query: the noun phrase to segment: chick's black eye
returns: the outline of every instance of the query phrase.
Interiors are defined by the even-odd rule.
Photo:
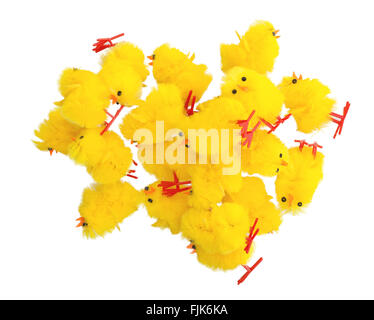
[[[182,136],[184,135],[183,132],[179,132],[179,136],[183,137]]]
[[[231,93],[236,94],[237,92],[237,90],[235,89],[231,91],[233,92]]]
[[[154,201],[150,198],[149,197],[147,201],[151,203]]]
[[[119,96],[123,95],[122,94],[122,91],[118,91],[117,94]]]
[[[84,137],[85,136],[80,136],[80,139],[83,139]]]
[[[85,227],[89,225],[87,223],[83,223],[82,226]]]
[[[298,202],[298,206],[301,207],[302,206],[302,202]]]
[[[143,189],[146,191],[150,190],[149,189],[149,187],[147,186]]]
[[[283,155],[282,154],[281,152],[279,156],[281,159]]]
[[[297,82],[297,79],[293,79],[292,82],[294,84],[298,83]]]
[[[277,174],[279,172],[279,168],[277,168],[276,170]]]
[[[153,61],[154,60],[156,55],[154,53],[152,56]]]
[[[282,202],[286,202],[287,201],[286,197],[282,197],[281,200]]]
[[[248,79],[246,77],[242,77],[241,79],[242,81],[246,81]]]
[[[276,36],[276,33],[274,32],[271,33],[273,34],[271,35]]]

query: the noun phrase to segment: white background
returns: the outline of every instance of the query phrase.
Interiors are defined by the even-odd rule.
[[[0,298],[54,298],[173,299],[347,298],[374,298],[373,288],[374,284],[373,231],[374,226],[373,193],[374,176],[372,123],[374,118],[373,91],[374,28],[371,1],[136,1],[66,1],[2,1],[0,7],[0,93],[1,122],[0,193]],[[333,140],[334,124],[307,139],[322,143],[326,157],[324,179],[316,193],[313,203],[300,216],[286,216],[278,234],[258,237],[252,263],[262,256],[265,260],[241,286],[235,284],[245,270],[241,268],[228,272],[214,272],[198,263],[195,256],[186,249],[187,241],[150,226],[152,222],[143,209],[126,220],[121,226],[121,232],[115,231],[104,239],[86,241],[75,227],[82,190],[92,182],[85,170],[60,154],[52,157],[37,150],[31,142],[34,130],[60,97],[57,88],[57,80],[64,67],[78,67],[97,71],[99,56],[89,49],[96,38],[125,32],[127,40],[139,45],[148,56],[159,45],[166,42],[187,52],[196,52],[196,61],[207,64],[215,79],[203,99],[209,99],[218,94],[221,77],[219,47],[222,42],[230,43],[238,41],[234,32],[244,33],[256,19],[270,20],[280,31],[280,52],[271,79],[276,83],[294,71],[308,77],[316,77],[330,86],[340,111],[348,99],[352,106],[341,136]],[[293,140],[304,136],[295,131],[295,122],[291,120],[277,132],[288,146],[294,146]],[[139,172],[142,178],[137,183],[138,188],[145,186],[151,178]],[[273,179],[267,179],[267,190],[274,193]]]

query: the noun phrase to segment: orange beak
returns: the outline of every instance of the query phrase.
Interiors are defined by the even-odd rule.
[[[115,95],[111,95],[110,98],[112,100],[112,104],[115,104],[118,100],[118,99]]]
[[[153,60],[154,60],[153,55],[147,56],[147,58],[151,60],[152,60],[152,61],[148,63],[150,66],[153,66]]]
[[[76,219],[76,221],[80,221],[78,225],[75,227],[79,227],[83,226],[83,224],[85,221],[84,217],[78,217],[80,218]]]
[[[151,187],[150,186],[148,190],[144,190],[144,193],[147,195],[151,194],[155,192],[155,188]]]
[[[289,194],[288,196],[289,202],[289,207],[293,206],[292,205],[292,201],[293,203],[294,197],[293,196]]]
[[[273,32],[276,38],[280,38],[280,36],[277,36],[277,35],[280,30],[277,30],[273,31]]]
[[[190,243],[187,247],[187,249],[193,249],[193,251],[189,254],[193,254],[196,253],[196,249],[194,249],[194,247],[193,243]]]
[[[282,166],[288,166],[288,163],[286,161],[282,160],[281,163]]]
[[[242,86],[238,86],[239,89],[245,92],[248,92],[249,90],[249,88],[247,87]]]
[[[52,156],[54,149],[50,149],[49,151],[50,155],[51,156]]]

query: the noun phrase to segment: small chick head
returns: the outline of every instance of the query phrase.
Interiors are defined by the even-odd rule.
[[[277,40],[279,37],[278,32],[280,31],[275,29],[271,23],[266,21],[258,21],[254,24],[253,24],[240,40],[239,46],[247,51],[249,57],[251,62],[249,66],[253,69],[262,74],[272,70],[274,65],[275,59],[279,53],[279,45]]]
[[[95,238],[98,236],[104,236],[106,233],[111,232],[117,227],[119,229],[118,224],[134,212],[136,211],[142,199],[140,192],[136,190],[128,183],[119,181],[112,184],[94,184],[90,187],[85,189],[83,193],[82,200],[79,210],[81,217],[76,220],[80,221],[79,226],[83,227],[83,235],[89,238]]]
[[[175,48],[171,48],[168,44],[163,44],[155,50],[153,54],[149,58],[153,61],[149,64],[153,65],[153,74],[155,78],[158,83],[165,83],[170,82],[175,76],[178,72],[174,72],[177,70],[181,70],[182,68],[188,61],[191,62],[186,54]]]
[[[118,60],[114,63],[120,64],[124,64],[131,65],[134,69],[139,75],[144,82],[149,73],[144,62],[145,57],[141,49],[129,42],[120,42],[110,49],[107,54],[102,57],[102,64],[106,64],[110,60]]]
[[[324,155],[318,151],[315,157],[312,152],[312,148],[304,146],[304,147],[300,152],[299,147],[289,149],[289,165],[278,174],[275,184],[277,199],[281,210],[286,212],[299,213],[311,202],[316,189],[323,176],[322,168]]]
[[[223,79],[223,83],[221,86],[221,92],[223,97],[228,97],[240,101],[248,111],[256,110],[255,116],[250,123],[250,128],[255,125],[259,118],[263,118],[270,122],[274,122],[282,109],[283,101],[283,95],[271,81],[267,77],[247,68],[239,67],[234,67],[227,72]]]
[[[132,67],[128,65],[123,63],[119,60],[107,60],[107,62],[103,64],[102,70],[98,73],[102,78],[108,87],[110,91],[110,97],[114,103],[117,103],[121,105],[130,106],[138,104],[141,95],[142,89],[142,83],[141,78]]]
[[[330,113],[333,109],[335,104],[334,100],[328,97],[330,90],[327,86],[323,84],[317,79],[304,79],[300,74],[299,78],[294,72],[292,77],[284,77],[281,83],[278,87],[285,97],[285,106],[289,109],[296,121],[298,130],[306,133],[310,133],[313,131],[322,127],[330,121]]]
[[[183,215],[188,209],[188,202],[187,200],[190,194],[190,190],[185,191],[174,195],[170,197],[163,194],[162,189],[159,185],[160,181],[158,181],[144,188],[143,192],[144,194],[144,203],[146,207],[148,213],[150,217],[158,219],[158,220],[155,226],[163,228],[168,227],[172,234],[176,234],[180,232],[181,219]]]
[[[270,177],[275,175],[288,166],[289,157],[287,148],[278,137],[271,133],[270,134],[265,130],[257,130],[254,135],[251,147],[247,148],[245,145],[242,149],[242,170],[254,175],[255,173]]]
[[[86,165],[95,165],[101,158],[105,150],[106,143],[104,138],[99,132],[103,129],[97,128],[99,129],[86,129],[79,133],[78,137],[72,137],[73,143],[70,144],[68,153],[69,157],[79,164]]]
[[[201,248],[208,253],[229,254],[241,248],[244,250],[245,244],[245,238],[249,228],[249,218],[247,213],[243,207],[234,203],[225,203],[218,207],[214,207],[210,210],[200,210],[192,208],[183,215],[181,227],[183,235],[187,238],[193,240],[196,245],[197,249]]]

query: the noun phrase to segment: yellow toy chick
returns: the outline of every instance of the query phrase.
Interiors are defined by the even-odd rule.
[[[240,101],[247,110],[247,118],[253,110],[255,112],[253,118],[250,119],[249,123],[249,129],[257,125],[262,127],[261,118],[271,123],[275,122],[282,109],[284,98],[282,92],[265,76],[260,74],[255,71],[241,67],[234,67],[227,72],[223,79],[223,83],[221,87],[222,96],[231,98]]]
[[[275,30],[273,26],[270,22],[262,21],[258,21],[252,25],[246,33],[242,37],[237,33],[239,40],[239,44],[229,44],[231,45],[223,44],[221,46],[221,53],[222,71],[225,72],[234,67],[239,66],[251,69],[263,74],[267,72],[272,71],[275,60],[279,53],[279,46],[277,40],[277,34],[279,30]]]
[[[209,210],[200,210],[192,208],[185,213],[182,218],[182,233],[185,238],[192,240],[197,247],[201,247],[207,252],[211,253],[228,254],[245,247],[245,239],[250,227],[247,213],[243,207],[234,203],[224,203],[220,206],[216,206]]]
[[[130,149],[124,146],[123,140],[113,131],[108,131],[101,135],[101,128],[95,129],[86,129],[80,133],[78,137],[74,138],[74,143],[71,144],[69,150],[69,157],[75,161],[78,164],[84,165],[89,173],[97,183],[106,184],[115,182],[121,179],[127,172],[132,162],[132,154]]]
[[[294,73],[293,77],[284,77],[279,87],[285,98],[285,106],[289,109],[296,121],[298,130],[304,133],[310,133],[321,128],[330,121],[330,114],[334,108],[336,101],[328,97],[330,90],[329,88],[316,79],[302,79],[302,75],[298,78]]]
[[[190,57],[179,50],[175,48],[171,48],[168,44],[164,44],[156,49],[151,57],[152,60],[151,65],[153,65],[153,74],[158,84],[165,83],[175,84],[180,89],[182,100],[186,101],[190,91],[192,91],[192,96],[195,96],[195,101],[199,101],[212,80],[212,76],[206,72],[207,68],[206,65],[200,64],[199,65],[194,63],[194,54]]]
[[[149,216],[158,220],[152,226],[163,228],[169,228],[172,234],[178,234],[181,229],[181,220],[183,215],[188,209],[188,198],[190,195],[190,189],[187,188],[181,192],[171,195],[164,194],[164,190],[160,185],[161,181],[158,181],[144,188],[144,202]]]
[[[274,176],[288,164],[288,149],[277,136],[264,130],[257,130],[254,134],[252,144],[250,148],[244,146],[241,151],[242,159],[242,170],[250,174],[254,174],[256,173],[265,176]]]
[[[103,237],[107,233],[112,232],[116,226],[119,230],[118,224],[131,214],[136,211],[142,200],[142,194],[127,183],[118,181],[117,183],[103,185],[95,184],[84,190],[81,203],[79,208],[80,216],[78,219],[80,222],[77,227],[83,226],[83,235],[88,238],[95,238],[99,236]]]
[[[52,156],[53,151],[59,152],[66,155],[68,152],[69,146],[72,142],[72,137],[76,137],[82,130],[82,128],[68,121],[62,117],[60,108],[55,108],[49,113],[48,118],[41,123],[38,129],[34,131],[36,137],[42,141],[33,141],[37,148],[42,151],[49,151]]]
[[[323,171],[322,171],[324,155],[318,151],[314,153],[310,147],[305,146],[303,147],[296,147],[289,149],[289,165],[279,173],[275,182],[277,199],[281,209],[287,212],[298,213],[307,205],[311,202],[314,193],[323,176]]]
[[[102,56],[102,66],[106,65],[108,63],[112,63],[120,65],[127,65],[133,68],[140,77],[144,82],[149,74],[149,72],[144,62],[145,58],[144,54],[140,48],[129,42],[120,42],[110,49],[106,54]]]
[[[96,74],[89,71],[69,68],[64,70],[60,78],[59,83],[60,91],[64,98],[63,100],[55,103],[56,105],[61,107],[61,113],[63,117],[81,127],[88,128],[94,128],[104,123],[107,117],[105,110],[109,105],[110,101],[110,93],[100,77]]]
[[[257,225],[259,229],[259,235],[277,231],[282,221],[281,212],[270,200],[273,198],[267,194],[264,183],[260,178],[254,177],[245,177],[243,180],[242,188],[239,192],[224,196],[224,202],[231,202],[239,204],[247,211],[249,219],[252,224],[257,218],[258,220]]]

